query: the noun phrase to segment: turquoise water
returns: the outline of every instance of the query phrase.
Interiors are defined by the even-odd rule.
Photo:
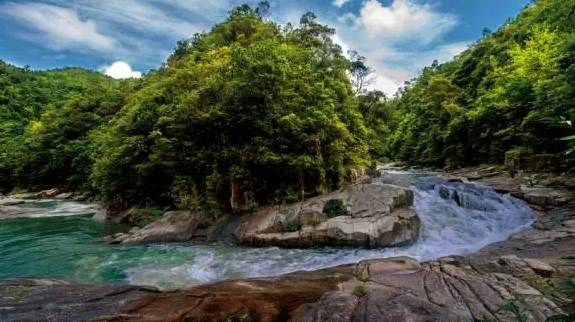
[[[407,247],[370,250],[357,249],[327,248],[301,250],[270,247],[250,248],[225,245],[164,244],[141,246],[110,245],[100,240],[104,236],[119,232],[125,232],[129,227],[102,223],[92,220],[90,215],[96,208],[89,205],[63,201],[32,202],[19,206],[25,208],[33,218],[23,218],[0,221],[0,278],[22,277],[43,278],[53,278],[82,283],[95,283],[108,282],[155,286],[164,289],[182,288],[227,279],[268,276],[273,276],[300,270],[312,270],[354,262],[364,259],[398,256],[408,256],[421,260],[430,260],[449,255],[458,254],[464,255],[474,252],[488,244],[506,239],[513,234],[529,227],[533,221],[532,212],[524,203],[509,196],[500,195],[487,188],[462,184],[444,183],[437,184],[430,181],[412,186],[416,193],[414,208],[422,220],[422,227],[419,240],[413,245]],[[458,198],[441,198],[441,194],[445,195],[445,189]]]

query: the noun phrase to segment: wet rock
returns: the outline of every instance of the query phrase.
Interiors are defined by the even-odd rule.
[[[71,199],[73,195],[72,193],[60,193],[56,195],[53,197],[56,199]]]
[[[268,245],[287,247],[308,247],[342,245],[366,247],[380,247],[404,245],[415,241],[418,235],[420,220],[413,211],[409,209],[413,202],[413,192],[408,189],[396,186],[380,184],[360,184],[351,186],[327,195],[317,197],[304,202],[288,206],[268,207],[244,218],[237,231],[237,236],[240,244],[261,246]],[[331,218],[323,211],[326,203],[339,199],[347,210],[347,214]],[[297,223],[302,225],[297,227],[291,223]]]

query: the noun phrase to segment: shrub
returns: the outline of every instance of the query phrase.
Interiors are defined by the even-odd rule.
[[[353,290],[353,294],[357,296],[358,297],[362,297],[366,295],[366,290],[364,285],[356,285]]]
[[[328,215],[329,218],[332,218],[340,216],[344,216],[348,214],[345,206],[342,200],[340,199],[331,199],[326,202],[323,208],[322,212]]]
[[[300,220],[291,220],[293,221],[284,222],[282,225],[282,231],[285,232],[293,232],[298,231],[300,230],[302,226],[301,222],[298,221]]]

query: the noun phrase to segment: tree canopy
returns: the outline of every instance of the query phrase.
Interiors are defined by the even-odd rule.
[[[567,142],[560,139],[573,132],[564,120],[572,120],[575,116],[575,50],[575,0],[539,0],[528,5],[516,19],[511,20],[496,33],[485,32],[484,37],[452,61],[442,65],[436,64],[425,69],[421,75],[404,88],[400,97],[395,100],[397,121],[391,135],[384,139],[387,156],[419,164],[454,167],[485,162],[502,162],[507,152],[519,149],[536,153],[561,153],[567,149]]]
[[[39,72],[0,63],[0,185],[3,193],[15,189],[32,190],[55,186],[85,191],[124,205],[154,205],[207,211],[213,213],[248,210],[257,205],[293,201],[340,187],[355,172],[366,169],[374,160],[397,159],[420,165],[455,167],[486,162],[502,162],[507,152],[518,150],[554,154],[575,151],[571,121],[575,120],[575,0],[538,0],[526,7],[523,12],[496,32],[485,31],[481,39],[449,63],[431,65],[392,98],[370,88],[370,70],[366,58],[351,50],[347,57],[333,40],[334,29],[319,23],[312,12],[303,15],[298,26],[282,26],[268,20],[269,4],[263,0],[255,10],[245,4],[232,10],[228,18],[208,32],[180,41],[164,65],[136,80],[116,81],[99,73],[75,68]]]

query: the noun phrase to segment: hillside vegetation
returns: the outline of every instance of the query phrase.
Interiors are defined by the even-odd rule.
[[[72,190],[86,191],[122,205],[157,205],[208,211],[214,213],[248,210],[258,205],[291,201],[333,190],[378,160],[403,160],[412,164],[455,167],[488,162],[501,163],[507,154],[520,152],[560,154],[570,151],[571,121],[575,119],[575,0],[538,0],[495,33],[486,32],[483,38],[449,63],[430,66],[391,99],[378,91],[367,91],[363,85],[368,72],[364,58],[353,52],[349,59],[332,40],[334,30],[318,23],[312,13],[305,14],[297,27],[276,25],[245,5],[234,9],[228,18],[208,32],[180,42],[165,64],[138,80],[117,81],[95,72],[78,69],[32,71],[0,63],[0,182],[1,191],[32,190],[56,186]]]
[[[536,153],[561,153],[568,149],[568,141],[560,139],[574,133],[568,121],[575,120],[575,0],[540,0],[532,2],[516,19],[511,20],[498,31],[492,34],[486,31],[485,36],[465,52],[451,62],[426,68],[419,77],[407,85],[400,97],[393,100],[395,107],[395,125],[390,136],[384,139],[386,143],[386,155],[412,163],[437,166],[460,166],[485,162],[502,163],[506,153],[525,151]]]

